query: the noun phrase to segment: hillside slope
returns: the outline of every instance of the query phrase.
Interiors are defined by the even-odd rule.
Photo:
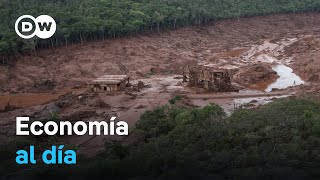
[[[229,20],[223,21],[203,27],[189,27],[157,34],[136,36],[128,38],[107,40],[103,41],[73,45],[54,49],[45,49],[40,51],[35,55],[22,55],[17,61],[16,65],[12,67],[0,67],[0,91],[4,92],[13,91],[37,91],[38,84],[50,80],[53,84],[55,89],[60,88],[73,87],[78,85],[82,85],[90,79],[106,74],[129,74],[134,77],[142,77],[148,75],[152,72],[173,73],[178,74],[182,66],[188,64],[192,64],[202,60],[215,61],[213,54],[222,52],[229,53],[235,48],[247,48],[254,44],[260,43],[267,39],[273,40],[285,38],[319,34],[320,28],[320,14],[314,13],[309,14],[271,15],[273,16],[245,18],[234,20]],[[314,61],[319,61],[319,59],[314,59]]]

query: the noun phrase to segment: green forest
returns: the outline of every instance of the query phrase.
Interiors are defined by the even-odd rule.
[[[91,0],[0,0],[0,13],[1,17],[0,26],[0,54],[3,60],[7,56],[41,48],[48,48],[62,46],[66,46],[73,43],[80,43],[108,38],[114,38],[139,34],[156,32],[167,29],[172,29],[183,26],[192,25],[198,25],[223,19],[244,17],[280,13],[311,12],[320,10],[320,0],[195,0]],[[47,40],[41,40],[35,37],[29,40],[25,40],[16,35],[14,28],[14,24],[17,18],[26,14],[36,17],[42,14],[46,14],[51,16],[57,21],[57,31],[55,35]]]
[[[276,179],[287,179],[291,177],[295,179],[318,179],[320,175],[319,169],[320,165],[320,104],[309,98],[293,98],[281,99],[257,109],[238,109],[230,117],[226,115],[222,108],[214,104],[210,104],[203,108],[185,107],[182,102],[184,97],[175,98],[165,105],[144,113],[138,122],[136,128],[130,134],[135,137],[141,137],[129,144],[113,141],[106,142],[104,151],[90,158],[80,157],[76,166],[49,166],[39,165],[24,171],[11,160],[15,157],[14,150],[18,146],[22,148],[31,143],[41,147],[49,146],[59,138],[57,137],[43,137],[43,139],[24,139],[7,145],[0,144],[1,154],[8,154],[1,158],[0,174],[11,174],[7,177],[29,177],[33,179],[47,179],[52,176],[59,180],[67,177],[71,179],[104,178],[113,179],[227,179]]]

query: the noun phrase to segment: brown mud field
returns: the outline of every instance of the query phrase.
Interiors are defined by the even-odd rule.
[[[254,108],[262,104],[270,102],[274,99],[291,96],[298,96],[307,92],[312,93],[319,93],[320,58],[320,13],[303,14],[275,15],[263,17],[243,18],[235,20],[228,20],[210,24],[203,27],[188,27],[156,34],[146,35],[79,44],[53,49],[39,50],[35,55],[23,55],[18,58],[15,65],[11,67],[0,67],[0,112],[1,140],[10,142],[9,136],[15,133],[15,117],[22,116],[41,118],[56,114],[62,119],[72,121],[99,121],[106,120],[115,115],[121,120],[125,120],[132,130],[142,113],[155,107],[167,104],[169,100],[178,95],[185,97],[184,104],[191,107],[204,106],[210,103],[215,103],[222,106],[225,110],[229,114],[240,105],[249,104],[248,108]],[[189,65],[199,65],[234,70],[232,84],[242,89],[238,92],[207,92],[199,88],[192,88],[182,81],[183,67]],[[113,75],[125,74],[130,76],[134,85],[141,81],[146,86],[139,90],[129,89],[122,92],[108,93],[92,93],[86,84],[92,80],[103,75]],[[66,143],[78,145],[84,154],[93,154],[103,148],[106,137],[100,136],[95,137],[85,136],[78,137],[72,136],[63,138]],[[119,137],[107,137],[112,138],[119,139]]]

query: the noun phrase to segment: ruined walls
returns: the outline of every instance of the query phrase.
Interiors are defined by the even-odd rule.
[[[183,74],[185,83],[186,82],[188,82],[188,85],[191,87],[203,88],[213,92],[224,92],[235,91],[231,83],[232,77],[232,72],[228,70],[222,70],[204,66],[189,66],[187,67],[186,67]]]

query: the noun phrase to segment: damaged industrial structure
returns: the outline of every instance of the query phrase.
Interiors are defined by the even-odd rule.
[[[129,85],[129,83],[130,77],[126,75],[105,75],[96,79],[89,83],[91,91],[94,92],[115,92],[124,90],[127,85]]]
[[[208,90],[212,92],[226,92],[239,91],[232,84],[232,78],[233,74],[232,70],[226,69],[217,69],[213,67],[209,67],[200,65],[197,65],[193,66],[188,66],[184,68],[183,75],[183,81],[188,83],[189,86],[192,87],[202,88]]]

